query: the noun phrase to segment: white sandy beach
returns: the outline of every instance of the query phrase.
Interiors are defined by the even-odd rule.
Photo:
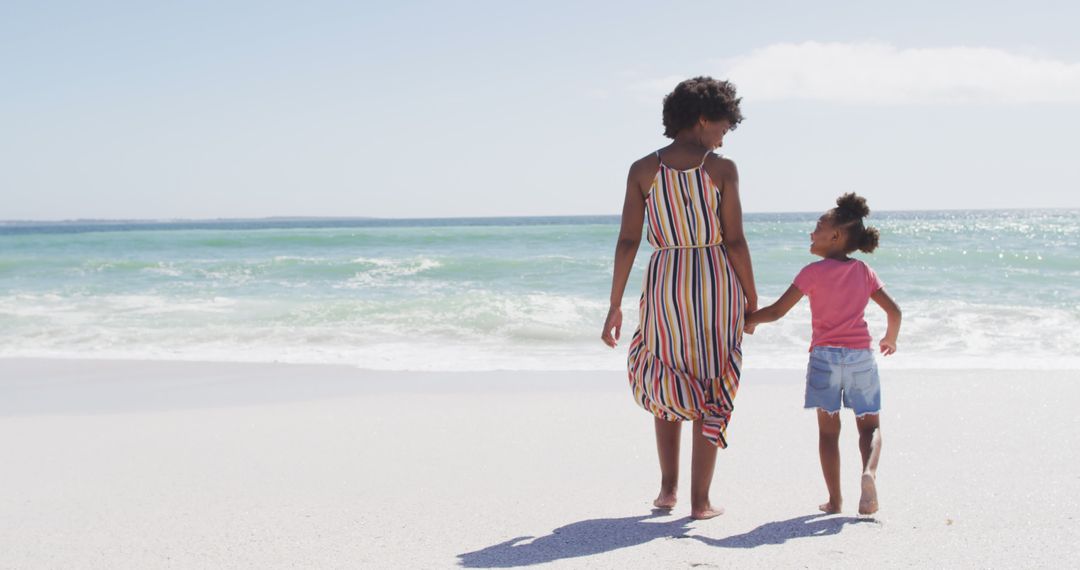
[[[650,416],[632,403],[623,373],[517,372],[448,373],[373,372],[339,366],[0,359],[0,568],[499,568],[523,566],[596,568],[1061,567],[1080,557],[1080,423],[1074,410],[1080,398],[1080,371],[1021,373],[1002,371],[884,371],[883,457],[878,478],[882,510],[872,519],[856,517],[858,458],[850,414],[844,417],[845,514],[820,517],[814,507],[826,497],[817,461],[814,415],[801,409],[802,383],[799,371],[746,369],[730,434],[733,445],[719,456],[713,497],[728,513],[710,521],[691,521],[688,516],[688,430],[684,430],[683,501],[672,514],[653,514],[648,506],[659,485]]]

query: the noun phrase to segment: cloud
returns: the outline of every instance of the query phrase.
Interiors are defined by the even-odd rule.
[[[807,100],[854,104],[887,105],[1080,103],[1080,64],[1015,53],[999,49],[981,47],[899,48],[883,43],[841,43],[806,42],[774,44],[747,54],[721,60],[702,67],[712,76],[732,80],[746,100],[761,101]],[[637,97],[653,101],[667,93],[686,76],[671,76],[637,81],[628,90]]]
[[[797,44],[775,44],[745,55],[721,61],[719,76],[731,79],[749,100],[812,100],[844,103],[889,105],[986,103],[999,104],[1032,103],[1080,103],[1080,64],[1033,57],[992,48],[961,47],[900,49],[883,43],[830,43],[806,42]]]

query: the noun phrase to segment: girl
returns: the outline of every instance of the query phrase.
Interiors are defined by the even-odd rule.
[[[812,317],[812,338],[806,385],[805,408],[817,408],[820,460],[830,499],[818,508],[827,513],[841,512],[840,459],[838,445],[841,403],[855,412],[862,459],[860,514],[873,514],[878,508],[875,478],[881,443],[879,424],[880,402],[880,381],[871,346],[871,337],[864,319],[864,309],[871,298],[887,313],[887,332],[878,345],[885,356],[895,353],[901,318],[901,310],[885,291],[876,273],[863,262],[849,257],[856,249],[869,253],[877,247],[880,235],[875,228],[864,226],[863,220],[870,212],[864,198],[849,192],[837,199],[837,206],[820,217],[811,236],[810,252],[824,258],[803,268],[785,293],[773,304],[749,315],[746,328],[780,319],[805,295],[809,297]]]

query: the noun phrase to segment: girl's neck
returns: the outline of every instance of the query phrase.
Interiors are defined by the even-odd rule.
[[[837,253],[833,253],[822,255],[823,259],[829,259],[842,262],[846,262],[852,259],[847,255],[841,252]]]

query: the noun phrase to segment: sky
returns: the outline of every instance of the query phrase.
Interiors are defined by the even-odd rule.
[[[719,150],[738,164],[745,212],[824,211],[841,192],[856,191],[876,210],[995,208],[1080,208],[1080,146],[1073,139],[1080,130],[1080,3],[1068,1],[752,2],[322,2],[68,2],[3,0],[0,14],[0,220],[251,218],[275,216],[427,217],[619,214],[630,163],[669,142],[662,136],[661,99],[682,79],[703,74],[733,81],[743,99],[744,120]]]

